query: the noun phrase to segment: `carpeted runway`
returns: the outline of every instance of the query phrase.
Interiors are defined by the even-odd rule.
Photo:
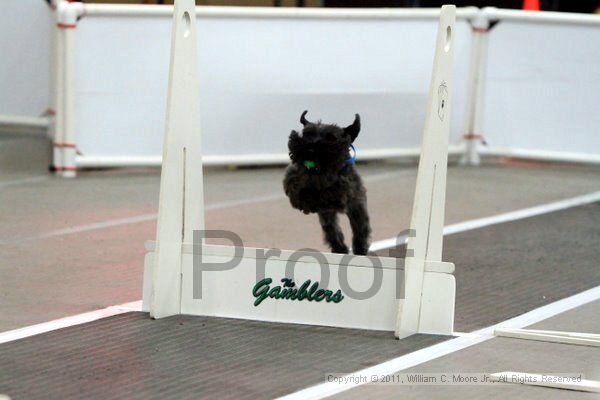
[[[401,341],[394,340],[392,333],[254,322],[214,318],[179,316],[153,321],[145,313],[128,313],[93,322],[47,333],[0,345],[0,393],[9,393],[14,399],[81,398],[126,399],[203,398],[260,399],[280,396],[323,382],[327,373],[349,373],[448,339],[444,337],[420,335]],[[600,202],[584,206],[447,236],[445,240],[444,259],[456,263],[457,293],[456,330],[466,332],[497,323],[540,306],[600,285],[600,270],[597,259],[600,239]],[[600,361],[597,351],[590,355]]]

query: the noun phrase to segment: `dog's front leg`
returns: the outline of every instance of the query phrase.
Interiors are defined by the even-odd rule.
[[[352,246],[354,255],[366,255],[369,249],[370,243],[370,238],[371,230],[368,212],[367,210],[365,201],[359,201],[348,206],[347,213],[353,234]]]
[[[320,223],[323,229],[325,242],[330,246],[333,253],[343,253],[347,254],[350,251],[344,242],[344,236],[338,222],[337,211],[320,211],[318,214]]]

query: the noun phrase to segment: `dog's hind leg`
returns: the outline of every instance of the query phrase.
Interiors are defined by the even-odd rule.
[[[322,211],[318,213],[320,223],[324,233],[324,239],[334,253],[347,253],[350,251],[344,242],[344,236],[338,222],[337,211]]]
[[[352,247],[354,255],[366,255],[369,249],[370,243],[370,238],[371,230],[368,212],[366,206],[366,202],[362,201],[348,205],[347,213],[353,233]]]

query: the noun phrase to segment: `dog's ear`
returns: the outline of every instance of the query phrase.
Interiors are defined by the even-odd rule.
[[[308,124],[312,124],[312,122],[308,121],[305,117],[308,112],[306,109],[301,115],[300,120],[300,121],[303,126],[306,126]]]
[[[360,123],[360,118],[359,114],[355,114],[355,119],[353,123],[345,128],[344,129],[344,133],[350,136],[352,142],[355,140],[358,135],[360,131],[361,124]]]
[[[292,131],[288,139],[288,151],[291,158],[293,151],[294,153],[294,147],[298,147],[298,139],[300,135],[296,131]]]
[[[292,149],[294,142],[296,142],[300,136],[298,132],[294,130],[292,130],[289,136],[288,143],[288,147],[289,151],[292,151]]]

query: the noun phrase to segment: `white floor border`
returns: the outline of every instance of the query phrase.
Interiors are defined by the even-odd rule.
[[[380,376],[394,373],[438,358],[472,346],[494,338],[494,331],[496,327],[521,328],[544,320],[559,314],[600,299],[600,285],[594,288],[538,308],[521,315],[482,329],[473,332],[396,358],[356,372],[349,375],[370,376]],[[352,379],[345,380],[340,378],[339,383],[325,383],[310,387],[279,398],[276,400],[287,400],[322,399],[360,386],[368,382],[354,383]]]
[[[391,374],[438,358],[494,338],[494,330],[499,327],[508,328],[522,328],[600,299],[600,286],[591,289],[530,311],[518,316],[488,327],[469,333],[457,333],[458,337],[405,355],[356,372],[353,374],[364,376]],[[86,323],[112,316],[134,311],[141,311],[141,300],[64,318],[23,328],[0,333],[0,344],[13,341],[59,329]],[[354,388],[365,384],[343,383],[323,383],[279,398],[278,400],[322,399]]]
[[[600,191],[596,191],[591,193],[562,200],[531,207],[487,217],[475,219],[445,226],[443,231],[444,235],[448,235],[480,228],[492,225],[514,221],[540,215],[588,204],[600,201]],[[400,241],[404,241],[406,237],[396,237],[373,242],[369,250],[374,251],[395,247]]]
[[[0,240],[0,245],[16,244],[55,237],[105,229],[125,225],[155,221],[157,218],[158,213],[150,213],[85,224],[49,231],[38,235],[4,240]],[[259,203],[286,199],[284,192],[278,192],[266,195],[253,197],[240,200],[230,200],[213,203],[205,206],[206,211],[220,210],[239,206]],[[381,172],[367,175],[362,179],[365,181],[381,181],[400,174],[403,172]],[[19,180],[0,182],[0,189],[7,186],[50,179],[42,175],[40,177],[27,178]]]
[[[30,183],[35,183],[45,181],[50,179],[50,177],[46,175],[40,175],[36,176],[26,177],[23,178],[10,180],[0,181],[0,189],[3,189],[9,187]]]
[[[142,300],[109,307],[102,309],[63,318],[26,327],[0,333],[0,344],[17,340],[47,332],[90,322],[104,318],[133,311],[141,311],[142,305]]]
[[[449,225],[444,228],[444,236],[501,223],[508,222],[592,203],[600,200],[600,191],[549,203],[500,214],[493,216],[480,218]],[[81,225],[69,228],[60,229],[29,237],[24,237],[7,240],[0,240],[0,245],[13,244],[91,231],[144,222],[155,221],[157,213],[152,213]],[[217,210],[250,204],[283,199],[283,194],[274,194],[249,198],[244,200],[228,201],[207,205],[205,210]],[[371,244],[370,251],[376,251],[394,247],[400,241],[404,241],[406,237],[392,238],[376,241]],[[365,181],[377,181],[386,179],[399,173],[381,173],[366,177]]]

